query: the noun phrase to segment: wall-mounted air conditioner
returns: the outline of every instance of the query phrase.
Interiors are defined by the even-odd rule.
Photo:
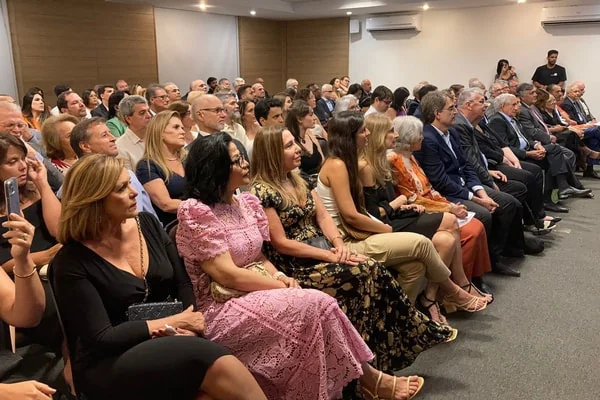
[[[591,5],[589,6],[554,7],[543,8],[542,11],[541,24],[546,27],[551,26],[569,25],[591,23],[600,23],[600,5]]]
[[[366,31],[383,31],[404,30],[420,32],[422,25],[422,14],[416,14],[408,15],[400,14],[392,14],[388,15],[383,15],[366,18]]]

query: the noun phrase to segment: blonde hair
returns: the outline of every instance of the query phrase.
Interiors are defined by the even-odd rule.
[[[64,151],[61,146],[60,137],[58,130],[59,124],[66,122],[71,122],[76,126],[80,121],[75,117],[69,114],[60,114],[58,115],[49,117],[41,126],[42,144],[46,151],[47,157],[51,159],[57,159],[61,160],[64,159],[65,155]]]
[[[73,241],[81,242],[100,239],[105,227],[105,212],[104,203],[106,198],[113,192],[124,167],[123,161],[115,157],[102,154],[91,154],[82,158],[71,167],[65,177],[61,202],[62,210],[60,218],[57,240],[64,244]]]
[[[167,183],[174,172],[170,167],[164,154],[163,141],[162,135],[165,131],[171,119],[176,118],[181,121],[180,114],[176,111],[171,111],[165,110],[154,116],[147,126],[145,141],[145,149],[143,157],[139,162],[146,162],[148,166],[148,170],[150,170],[150,160],[160,167],[166,176],[165,182]],[[183,148],[177,151],[177,155],[181,161],[184,159],[184,150]]]
[[[361,155],[364,160],[371,166],[376,185],[380,187],[384,186],[386,181],[390,181],[392,177],[391,169],[387,160],[386,155],[387,146],[385,142],[387,134],[392,130],[393,126],[391,120],[385,115],[376,113],[372,113],[365,118],[365,125],[370,133],[368,144]]]
[[[253,184],[260,183],[271,188],[279,193],[283,199],[282,206],[285,208],[295,205],[301,205],[305,204],[308,193],[308,186],[297,171],[291,171],[286,174],[283,170],[283,156],[284,152],[282,134],[287,128],[280,125],[263,127],[258,133],[255,138],[253,146],[253,154],[251,166],[251,173]],[[283,187],[283,182],[288,178],[296,190],[296,194],[291,193]]]

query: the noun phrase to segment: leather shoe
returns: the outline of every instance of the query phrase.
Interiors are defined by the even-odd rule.
[[[520,277],[521,273],[518,271],[512,268],[502,264],[498,263],[496,265],[492,267],[492,273],[494,273],[500,275],[516,277]]]
[[[544,209],[547,211],[555,212],[560,213],[567,213],[569,212],[569,208],[550,202],[546,203],[544,203]]]
[[[543,241],[539,239],[531,237],[525,237],[524,240],[524,253],[530,255],[535,255],[540,253],[544,251],[545,246]]]
[[[600,174],[599,174],[593,170],[591,170],[587,169],[587,170],[583,172],[583,177],[586,178],[600,179]]]
[[[588,189],[578,189],[574,187],[571,186],[567,188],[559,191],[558,193],[559,199],[566,199],[570,197],[586,197],[586,195],[590,194],[592,190]]]

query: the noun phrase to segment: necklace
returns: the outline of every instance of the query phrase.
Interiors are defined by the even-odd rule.
[[[174,158],[166,158],[167,161],[175,161],[180,159],[176,157]]]

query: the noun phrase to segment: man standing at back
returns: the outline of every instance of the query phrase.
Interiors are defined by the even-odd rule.
[[[566,69],[556,63],[559,54],[557,50],[549,50],[547,54],[547,64],[538,67],[533,75],[532,80],[534,85],[539,88],[543,88],[550,84],[556,84],[563,88],[567,79]]]

